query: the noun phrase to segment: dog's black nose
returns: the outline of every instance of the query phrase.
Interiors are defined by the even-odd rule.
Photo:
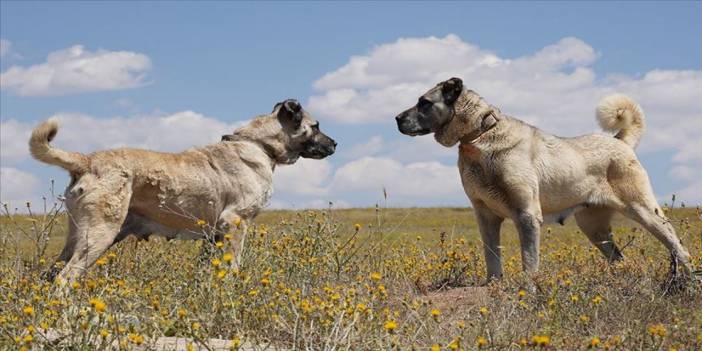
[[[336,147],[337,146],[337,142],[334,140],[332,140],[333,146]]]
[[[402,116],[400,115],[399,115],[395,117],[396,121],[399,122],[401,120]]]

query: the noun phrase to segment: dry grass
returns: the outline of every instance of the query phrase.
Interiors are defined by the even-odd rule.
[[[450,208],[411,208],[407,209],[359,209],[324,211],[268,211],[259,217],[248,238],[242,269],[233,269],[225,256],[228,240],[220,248],[202,249],[203,242],[129,239],[112,248],[79,284],[69,288],[68,295],[38,278],[62,248],[66,215],[30,216],[4,216],[0,220],[0,350],[41,345],[50,349],[91,350],[97,348],[149,348],[154,336],[180,336],[192,338],[194,347],[213,337],[272,348],[323,350],[430,349],[473,349],[506,350],[535,349],[702,350],[702,290],[695,286],[673,296],[665,296],[661,287],[668,270],[668,257],[661,244],[630,222],[617,218],[614,234],[627,259],[610,266],[572,223],[544,228],[542,236],[542,270],[533,278],[535,293],[522,289],[532,283],[522,275],[517,238],[512,224],[504,225],[505,280],[480,288],[484,280],[484,265],[474,217],[470,210]],[[695,267],[702,267],[702,212],[698,209],[678,209],[668,212],[682,240],[692,254]],[[47,345],[42,339],[43,330],[59,330],[68,335],[61,344]]]

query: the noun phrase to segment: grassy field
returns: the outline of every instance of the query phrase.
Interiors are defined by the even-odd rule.
[[[371,350],[381,349],[452,350],[592,349],[625,350],[702,350],[702,288],[693,285],[675,295],[665,295],[663,287],[668,271],[668,256],[662,245],[632,222],[619,218],[614,223],[615,239],[623,249],[625,261],[609,266],[570,219],[565,226],[551,225],[542,230],[541,271],[530,279],[522,275],[518,241],[513,225],[507,221],[503,228],[505,279],[484,287],[484,263],[474,216],[470,209],[442,208],[370,209],[321,211],[267,211],[259,216],[248,238],[241,269],[234,269],[227,254],[229,239],[214,247],[203,242],[129,239],[113,247],[81,281],[63,289],[38,279],[61,250],[65,233],[66,215],[34,216],[3,216],[0,220],[0,350],[43,346],[49,349],[91,350],[96,348],[149,349],[158,336],[180,336],[190,338],[195,349],[209,338],[232,339],[232,345],[247,345],[256,348]],[[695,268],[702,267],[702,210],[690,208],[667,211],[681,239],[692,255]],[[67,335],[60,344],[47,345],[43,338],[44,330],[58,330]]]

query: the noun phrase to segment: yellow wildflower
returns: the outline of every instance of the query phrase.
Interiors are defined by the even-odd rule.
[[[532,342],[535,346],[539,346],[544,347],[549,345],[550,341],[550,337],[545,335],[537,335],[532,337]]]
[[[394,333],[394,332],[398,325],[397,324],[395,321],[389,320],[384,325],[385,330],[390,333]]]
[[[441,349],[440,345],[436,344],[431,347],[431,351],[440,351]]]
[[[479,336],[476,341],[476,343],[479,348],[484,346],[487,345],[487,339],[482,336]]]
[[[104,302],[97,298],[91,298],[89,302],[89,303],[93,308],[96,312],[101,313],[105,311],[106,309],[106,305]]]
[[[142,335],[135,333],[129,333],[128,336],[128,340],[133,343],[137,345],[141,345],[144,341],[144,337]]]
[[[667,335],[667,331],[665,327],[661,324],[657,324],[655,325],[649,326],[648,331],[651,336],[658,336],[663,337]]]
[[[227,252],[222,256],[222,260],[226,263],[230,263],[233,259],[233,255],[231,253]]]
[[[220,259],[216,258],[212,259],[211,262],[212,266],[216,268],[220,266],[222,262],[221,261]]]
[[[27,306],[22,309],[24,310],[22,310],[25,315],[32,316],[34,315],[34,308],[31,306]]]
[[[361,224],[357,223],[353,225],[355,226],[354,227],[356,231],[359,231],[361,228],[362,227]]]
[[[102,257],[95,261],[95,264],[99,266],[102,266],[108,263],[107,258],[103,257]]]
[[[241,345],[241,339],[238,337],[234,337],[231,342],[231,344],[232,348],[236,349],[237,348]]]
[[[102,328],[104,329],[100,329],[99,334],[104,338],[108,336],[109,334],[109,333],[106,329]]]
[[[179,308],[177,312],[177,314],[179,318],[183,318],[187,315],[187,311],[185,309],[181,308]]]
[[[196,224],[197,226],[204,227],[207,223],[206,221],[201,219],[197,219]]]
[[[377,272],[372,272],[370,276],[371,280],[378,281],[382,279],[382,277],[381,273]]]
[[[450,343],[449,342],[448,348],[451,350],[459,350],[461,346],[461,336],[457,337]]]
[[[600,339],[597,337],[593,337],[590,341],[589,346],[590,348],[594,348],[598,347],[600,343]]]
[[[486,308],[488,307],[482,307],[479,309],[479,313],[483,316],[486,316],[489,312],[490,311]]]
[[[437,309],[432,309],[431,312],[430,311],[432,317],[436,319],[437,318],[441,315],[441,311]]]

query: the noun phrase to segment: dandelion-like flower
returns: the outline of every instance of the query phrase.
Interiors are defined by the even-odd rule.
[[[486,338],[482,336],[480,336],[476,339],[476,343],[479,348],[483,347],[483,346],[487,345],[488,342]]]
[[[546,335],[537,335],[532,337],[532,343],[536,346],[544,347],[549,345],[550,341],[550,337]]]
[[[388,320],[384,325],[384,329],[389,333],[394,333],[398,326],[396,322],[392,320]]]
[[[29,316],[33,316],[34,314],[34,308],[31,306],[25,306],[22,310],[25,315]]]
[[[481,307],[479,310],[480,315],[482,316],[486,316],[489,312],[490,311],[486,308],[488,307]]]
[[[89,301],[90,306],[97,312],[99,313],[103,313],[106,309],[106,304],[101,300],[97,298],[91,298]]]
[[[137,333],[129,333],[128,336],[128,340],[133,343],[137,345],[141,345],[144,341],[144,337],[141,335]]]
[[[598,337],[594,337],[590,340],[589,347],[592,348],[596,348],[598,347],[600,343],[600,339]]]
[[[438,309],[432,309],[430,313],[433,318],[436,319],[441,315],[441,311]]]
[[[667,335],[667,331],[665,327],[661,324],[655,324],[657,325],[652,325],[648,327],[648,331],[651,336],[658,336],[663,337]]]
[[[183,317],[187,316],[187,311],[185,309],[181,308],[180,307],[177,311],[177,314],[179,318],[185,318]]]

